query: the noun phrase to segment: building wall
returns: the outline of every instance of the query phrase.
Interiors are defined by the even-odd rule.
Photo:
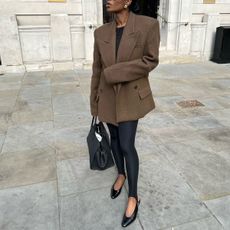
[[[102,24],[102,7],[101,0],[68,0],[64,3],[50,2],[47,0],[0,0],[0,55],[2,66],[13,69],[40,70],[64,69],[81,68],[92,62],[93,36],[93,32],[96,27]]]
[[[51,3],[46,0],[0,0],[0,70],[11,71],[51,70],[81,68],[90,67],[92,62],[93,48],[93,33],[94,29],[102,24],[102,0],[67,0],[63,3]],[[174,51],[180,54],[192,54],[203,58],[207,60],[212,56],[216,27],[221,26],[230,26],[230,0],[160,0],[159,18],[161,25],[161,48],[167,50]],[[212,4],[203,4],[206,2],[215,2]]]
[[[162,37],[161,42],[161,46],[167,50],[171,50],[175,51],[179,54],[190,54],[198,56],[205,60],[209,60],[212,56],[215,38],[216,28],[220,26],[230,26],[230,0],[188,0],[184,1],[180,0],[162,0],[159,13],[159,19],[161,23],[161,33]]]

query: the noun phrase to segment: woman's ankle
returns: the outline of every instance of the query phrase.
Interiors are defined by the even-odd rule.
[[[118,177],[122,177],[126,178],[126,175],[122,173],[120,173],[119,172]]]

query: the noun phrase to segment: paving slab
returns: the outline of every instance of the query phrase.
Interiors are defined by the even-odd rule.
[[[48,73],[44,71],[41,71],[37,72],[26,72],[23,80],[23,87],[34,86],[47,86],[45,85],[49,86],[51,82],[48,76]]]
[[[163,155],[153,156],[155,157],[149,157],[148,161],[140,162],[138,184],[138,189],[142,202],[139,211],[140,220],[145,230],[146,229],[163,229],[169,226],[177,225],[183,223],[192,221],[197,219],[209,217],[211,215],[201,200],[199,200],[196,194],[174,165],[167,160]]]
[[[77,128],[69,128],[71,127],[63,128],[55,128],[53,131],[52,137],[50,138],[50,142],[53,138],[54,140],[54,146],[57,152],[57,159],[60,160],[64,160],[70,158],[74,158],[78,156],[83,156],[87,154],[88,154],[88,149],[86,139],[87,136],[89,131],[89,126],[81,126]]]
[[[78,81],[79,78],[77,74],[72,70],[67,70],[65,71],[53,71],[48,73],[48,78],[51,79],[51,83],[53,84],[56,83],[69,82]]]
[[[84,102],[80,93],[70,93],[62,95],[62,94],[54,96],[53,99],[53,108],[54,114],[73,114],[78,112],[79,111],[84,112],[86,107],[86,105]]]
[[[9,152],[14,152],[15,150],[20,151],[33,149],[38,148],[42,148],[46,147],[53,146],[53,140],[49,138],[48,133],[49,130],[52,131],[53,125],[53,123],[48,121],[49,122],[40,122],[32,124],[23,124],[10,126],[8,129],[4,144],[2,151],[2,153]]]
[[[110,199],[110,189],[117,176],[116,166],[104,171],[94,171],[89,169],[89,156],[86,139],[91,123],[89,96],[92,70],[67,70],[69,71],[36,72],[4,74],[0,77],[0,207],[3,211],[0,216],[0,229],[47,229],[51,230],[88,229],[123,229],[120,225],[128,196],[128,181],[126,181],[120,196],[115,200]],[[157,230],[191,230],[210,230],[229,229],[230,162],[229,150],[230,146],[230,65],[221,65],[210,62],[197,62],[199,63],[161,64],[148,75],[156,105],[155,109],[139,120],[135,142],[140,164],[138,182],[138,189],[141,203],[137,219],[128,229]],[[204,106],[198,106],[200,102]]]
[[[230,217],[229,219],[230,213],[230,196],[224,196],[226,197],[221,197],[216,199],[205,201],[205,203],[207,206],[219,221],[223,226],[226,230],[229,229],[230,229]]]
[[[127,194],[122,190],[120,195],[114,200],[110,198],[110,187],[105,187],[101,186],[101,188],[88,191],[76,195],[68,196],[61,197],[61,206],[60,221],[62,230],[76,230],[107,229],[112,229],[116,230],[123,229],[121,225],[122,218],[125,211],[125,205],[127,202]],[[142,228],[137,215],[137,218],[134,223],[126,228],[132,230],[142,230]]]
[[[205,110],[202,106],[197,106],[199,107],[190,107],[182,108],[184,107],[179,108],[176,110],[172,110],[167,112],[176,119],[180,120],[180,121],[184,119],[193,117],[202,116],[207,116],[211,114]]]
[[[80,157],[61,161],[57,162],[57,172],[59,184],[58,183],[59,189],[59,194],[63,196],[65,195],[76,194],[91,190],[97,189],[102,187],[111,186],[116,179],[117,172],[116,174],[115,166],[109,168],[109,169],[102,171],[94,170],[90,170],[89,165],[89,159],[88,155],[83,157]]]
[[[10,119],[12,125],[16,125],[29,124],[44,122],[53,121],[53,112],[51,107],[47,107],[47,108],[40,109],[38,108],[31,111],[25,109],[13,112],[12,113]]]
[[[51,91],[53,96],[66,94],[69,93],[77,93],[79,90],[80,85],[79,82],[63,82],[61,83],[56,83],[51,85]]]
[[[3,144],[5,139],[5,135],[0,135],[0,152],[1,152]]]
[[[176,226],[173,226],[172,228],[164,229],[167,230],[224,230],[223,226],[219,223],[215,217],[206,217],[208,218],[199,219],[195,221],[190,222]]]
[[[172,142],[175,143],[190,139],[192,139],[197,136],[197,133],[193,128],[184,126],[185,125],[178,125],[180,126],[168,127],[164,127],[157,129],[152,129],[149,134],[153,139],[155,135],[160,141],[160,143],[168,143]]]
[[[22,89],[19,94],[19,96],[21,99],[22,100],[30,100],[42,98],[51,98],[51,94],[50,85],[48,84],[37,84],[35,85],[24,85]]]
[[[18,230],[27,229],[42,230],[46,229],[53,230],[59,230],[58,205],[56,182],[45,182],[47,183],[42,183],[8,189],[0,190],[0,206],[1,210],[0,221],[0,230]]]
[[[167,111],[171,110],[175,110],[179,108],[179,105],[178,107],[177,102],[181,101],[182,100],[186,99],[185,97],[181,96],[158,96],[154,98],[156,106],[156,107],[160,107],[161,110],[166,112]]]
[[[40,110],[50,110],[52,107],[52,103],[51,98],[32,98],[24,99],[20,97],[18,97],[14,108],[14,112],[22,112],[20,111],[27,112],[36,111],[36,112]]]
[[[21,151],[9,152],[0,154],[0,189],[2,189],[37,183],[45,181],[56,180],[56,159],[55,152],[52,148],[43,149],[33,149],[25,151]]]
[[[0,111],[1,109],[0,116],[0,135],[5,135],[10,124],[12,124],[11,120],[12,114],[11,107],[6,107],[0,106]]]
[[[198,195],[199,199],[203,200],[212,199],[220,196],[224,196],[230,194],[230,160],[225,158],[218,154],[213,151],[209,151],[204,149],[199,148],[199,146],[193,145],[189,145],[189,143],[168,143],[166,147],[171,151],[163,153],[177,168],[186,178],[186,180],[192,187]]]
[[[213,111],[210,112],[223,126],[230,127],[230,118],[229,120],[230,114],[230,109],[225,109],[221,110],[217,110]]]
[[[16,82],[0,82],[0,89],[1,91],[12,90],[20,90],[21,86],[21,81],[19,80]]]
[[[224,124],[223,126],[216,118],[211,115],[207,115],[209,116],[200,116],[191,118],[183,119],[182,123],[186,126],[193,128],[197,130],[202,130],[212,128],[224,128]]]
[[[54,114],[54,127],[56,128],[79,127],[84,127],[84,126],[89,128],[91,123],[90,122],[92,119],[91,115],[90,117],[88,111],[77,111],[77,112],[69,114]]]
[[[211,129],[208,129],[200,130],[196,133],[206,142],[208,142],[210,147],[216,152],[227,149],[228,148],[229,150],[230,146],[230,128],[226,126],[226,127],[224,126],[223,128],[219,127]]]

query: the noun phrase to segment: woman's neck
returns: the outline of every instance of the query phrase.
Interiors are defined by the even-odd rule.
[[[130,13],[128,12],[130,11],[124,10],[120,12],[115,14],[115,18],[116,24],[117,27],[121,27],[125,26],[128,19]]]

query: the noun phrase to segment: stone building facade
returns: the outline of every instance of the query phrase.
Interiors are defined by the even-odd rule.
[[[103,0],[0,0],[0,72],[48,70],[56,70],[82,68],[89,68],[92,62],[93,46],[93,32],[95,28],[103,24]],[[161,25],[161,50],[166,50],[174,51],[179,54],[190,54],[198,56],[208,60],[212,54],[216,27],[223,25],[230,26],[230,0],[161,0],[158,13],[158,19]]]
[[[89,65],[92,61],[93,39],[93,32],[96,27],[102,25],[102,0],[68,0],[61,2],[48,2],[48,0],[0,0],[0,54],[2,69],[5,71],[17,71],[56,70],[81,68]]]
[[[215,40],[216,28],[220,26],[230,26],[230,0],[161,0],[158,14],[159,19],[161,23],[161,49],[170,50],[174,51],[178,54],[185,54],[194,55],[200,57],[204,60],[208,60],[212,57]]]

